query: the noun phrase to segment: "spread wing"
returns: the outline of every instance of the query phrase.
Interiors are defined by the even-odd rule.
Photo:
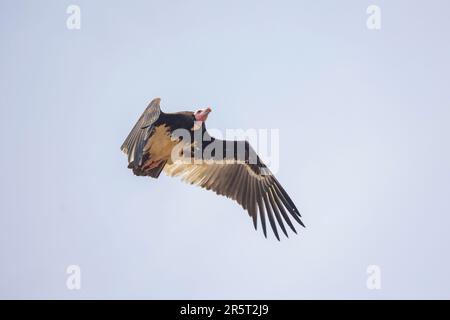
[[[259,158],[253,149],[247,141],[225,141],[213,138],[211,142],[201,146],[204,161],[189,161],[177,161],[164,167],[164,172],[170,176],[179,176],[184,181],[215,192],[219,195],[225,196],[234,200],[247,210],[253,221],[256,230],[259,215],[265,237],[267,237],[266,224],[266,216],[277,239],[280,240],[277,228],[277,224],[286,236],[288,236],[284,222],[288,225],[292,231],[296,232],[291,217],[301,225],[305,226],[300,219],[301,215],[292,200],[275,177]],[[215,148],[210,148],[213,141]],[[222,148],[221,152],[217,151]]]
[[[146,141],[151,133],[153,128],[153,124],[157,121],[161,113],[160,106],[160,98],[156,98],[152,100],[139,119],[135,125],[122,145],[121,149],[128,157],[128,161],[131,167],[140,166],[142,161],[143,155],[143,151]]]

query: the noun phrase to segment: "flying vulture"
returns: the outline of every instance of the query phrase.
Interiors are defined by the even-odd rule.
[[[293,232],[297,233],[292,222],[291,218],[304,227],[300,219],[301,215],[289,196],[281,185],[262,161],[247,141],[229,141],[217,139],[210,136],[204,124],[211,111],[210,107],[193,112],[163,113],[160,108],[160,97],[152,100],[135,125],[120,148],[128,157],[128,166],[136,176],[149,176],[157,179],[163,170],[168,176],[179,177],[184,181],[201,187],[232,199],[241,205],[249,214],[256,230],[258,215],[263,230],[264,236],[267,237],[266,224],[266,217],[277,239],[280,240],[277,225],[288,238],[285,222]]]

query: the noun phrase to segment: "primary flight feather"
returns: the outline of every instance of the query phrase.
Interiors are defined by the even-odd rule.
[[[285,224],[296,234],[296,230],[291,218],[304,227],[301,216],[294,203],[281,185],[261,160],[247,141],[229,141],[217,139],[209,135],[205,123],[210,112],[210,108],[203,109],[193,112],[163,113],[160,108],[160,97],[152,100],[131,131],[120,148],[128,157],[128,168],[132,169],[134,174],[138,176],[149,176],[157,179],[163,170],[167,175],[181,177],[183,181],[196,185],[234,200],[247,210],[253,221],[256,230],[259,218],[265,237],[267,237],[266,224],[266,216],[275,236],[279,240],[278,226],[284,234],[288,236]]]

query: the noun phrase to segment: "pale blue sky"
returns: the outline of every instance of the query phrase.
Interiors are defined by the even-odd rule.
[[[0,138],[3,149],[0,161],[0,298],[347,298],[450,298],[450,237],[449,162],[450,81],[449,1],[33,1],[1,1],[0,6]],[[164,176],[157,180],[133,177],[119,147],[147,103],[155,96],[161,96],[163,110],[175,111],[213,106],[208,125],[217,128],[279,128],[281,142],[279,179],[295,201],[308,227],[299,235],[280,242],[254,231],[249,215],[232,201]],[[379,32],[366,29],[366,7],[372,3],[382,7],[382,27]],[[374,263],[382,267],[382,290],[373,291],[366,289],[366,267]],[[66,290],[66,266],[78,264],[82,271],[82,290]],[[81,30],[69,31],[66,27],[66,7],[74,3],[81,7]]]

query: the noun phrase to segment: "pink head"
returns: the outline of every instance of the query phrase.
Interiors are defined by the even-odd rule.
[[[209,114],[212,110],[210,107],[206,107],[208,108],[197,110],[194,114],[195,120],[198,121],[204,122],[206,121]]]

